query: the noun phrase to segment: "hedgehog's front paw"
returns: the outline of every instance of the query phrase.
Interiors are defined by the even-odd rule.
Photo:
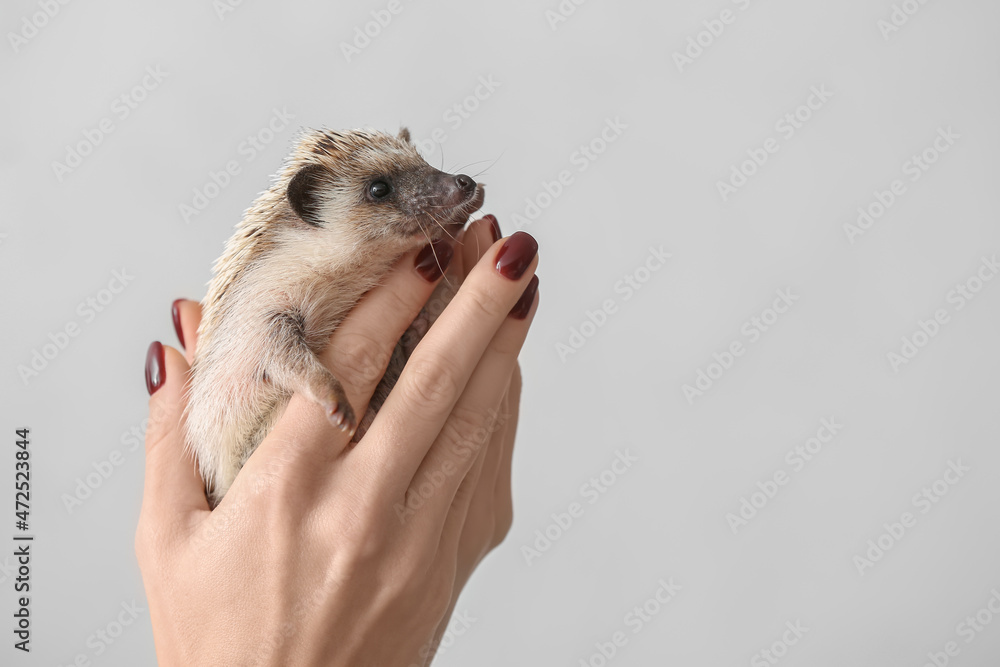
[[[357,421],[352,408],[345,400],[344,402],[334,400],[323,407],[326,409],[327,416],[333,424],[350,435],[353,435],[357,428]]]
[[[357,428],[357,420],[353,410],[339,382],[334,381],[335,384],[327,389],[325,394],[320,394],[325,397],[319,401],[327,417],[334,426],[352,436]]]

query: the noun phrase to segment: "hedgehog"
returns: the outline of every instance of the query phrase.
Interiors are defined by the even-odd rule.
[[[204,300],[195,356],[192,364],[185,421],[185,443],[197,460],[211,508],[217,506],[250,455],[274,426],[294,392],[321,406],[330,421],[357,442],[391,389],[413,347],[428,325],[426,308],[393,351],[389,367],[360,423],[339,381],[318,359],[334,331],[363,294],[378,284],[401,254],[454,235],[484,203],[484,186],[465,174],[448,174],[429,165],[418,153],[405,127],[397,135],[371,130],[303,130],[272,184],[245,213],[217,263]]]

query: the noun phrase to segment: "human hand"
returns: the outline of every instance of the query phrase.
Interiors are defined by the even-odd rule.
[[[154,342],[146,365],[152,418],[147,434],[146,483],[136,542],[161,664],[296,664],[409,666],[429,661],[462,587],[480,559],[502,539],[510,525],[510,465],[520,385],[516,360],[536,306],[535,243],[522,233],[491,246],[489,219],[469,226],[451,269],[467,276],[457,295],[417,347],[384,406],[362,440],[350,449],[348,435],[334,428],[314,403],[294,395],[278,424],[250,458],[220,505],[210,512],[194,463],[183,451],[181,423],[188,366],[197,342],[198,304],[178,303],[180,326],[188,357]],[[369,293],[336,331],[321,359],[343,383],[352,405],[364,408],[382,374],[396,341],[430,295],[435,283],[417,277],[414,252],[402,258],[381,286]],[[498,258],[510,269],[506,278],[496,267]]]

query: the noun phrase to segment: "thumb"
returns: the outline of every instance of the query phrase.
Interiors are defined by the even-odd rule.
[[[183,355],[173,348],[155,342],[150,345],[146,360],[146,384],[151,396],[149,402],[149,418],[146,434],[146,458],[143,509],[154,522],[175,520],[193,511],[209,509],[202,481],[193,456],[184,446],[183,423],[189,367]]]

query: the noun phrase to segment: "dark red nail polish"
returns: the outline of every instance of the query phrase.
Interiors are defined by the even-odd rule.
[[[147,353],[145,369],[145,379],[147,388],[149,395],[153,395],[165,382],[165,367],[164,348],[160,342],[154,341],[150,346]]]
[[[491,226],[491,230],[493,238],[494,243],[502,238],[502,233],[498,222],[496,217],[492,214],[488,214],[484,216],[484,219],[488,220]]]
[[[417,255],[415,259],[415,267],[422,277],[429,282],[433,282],[439,279],[447,269],[454,254],[453,248],[446,240],[438,239],[424,247]]]
[[[537,292],[539,281],[537,275],[534,275],[517,302],[511,310],[509,314],[514,319],[522,320],[526,318],[534,301]]]
[[[518,231],[510,237],[498,251],[496,257],[496,267],[499,273],[510,280],[519,280],[537,253],[538,248],[537,243],[531,235],[522,231]]]
[[[186,299],[176,299],[172,305],[172,319],[176,334],[182,347],[186,347],[181,324],[179,304]]]

